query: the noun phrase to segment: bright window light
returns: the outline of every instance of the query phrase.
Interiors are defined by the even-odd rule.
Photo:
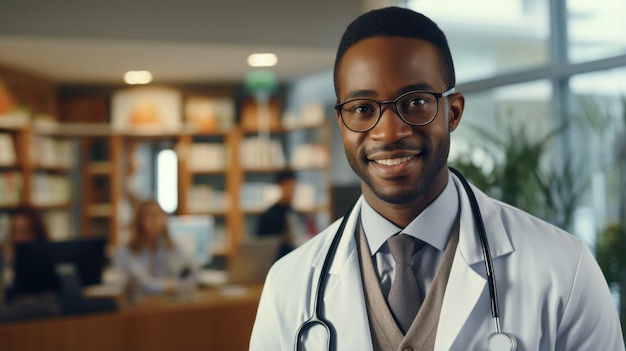
[[[148,84],[152,81],[153,77],[150,71],[141,70],[139,71],[129,71],[125,73],[124,78],[125,83],[132,85]]]
[[[176,152],[171,149],[166,149],[159,152],[157,156],[157,163],[156,167],[157,173],[157,201],[166,213],[172,213],[177,210],[178,202],[178,161]]]
[[[247,62],[249,66],[254,67],[272,67],[276,65],[278,61],[277,55],[273,53],[256,53],[248,56]]]

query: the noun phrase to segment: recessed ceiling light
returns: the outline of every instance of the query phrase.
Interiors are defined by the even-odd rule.
[[[151,82],[153,77],[152,76],[151,72],[143,70],[139,70],[141,71],[129,71],[124,74],[124,79],[125,83],[132,85],[143,84],[147,84]]]
[[[277,55],[273,53],[256,53],[248,56],[247,62],[249,66],[254,67],[271,67],[276,65],[278,61]]]

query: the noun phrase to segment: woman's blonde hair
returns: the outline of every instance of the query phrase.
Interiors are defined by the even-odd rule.
[[[131,231],[131,237],[128,245],[133,253],[139,253],[144,246],[145,240],[145,228],[143,228],[143,219],[147,210],[151,207],[156,207],[165,217],[165,213],[159,204],[155,199],[150,199],[142,201],[138,204],[132,224]],[[169,228],[166,222],[161,235],[170,249],[174,247],[173,242],[169,234]]]

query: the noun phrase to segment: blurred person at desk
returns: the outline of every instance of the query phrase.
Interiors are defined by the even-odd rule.
[[[6,291],[10,294],[13,281],[13,271],[14,249],[15,245],[22,243],[42,241],[49,241],[49,236],[48,231],[44,221],[39,211],[31,207],[21,207],[11,213],[8,235],[2,243],[0,250],[0,260],[2,276],[2,292]]]
[[[272,236],[280,238],[281,242],[276,259],[280,258],[294,249],[309,237],[306,234],[307,231],[302,217],[295,211],[292,204],[297,183],[296,173],[291,170],[285,170],[278,173],[275,181],[279,186],[281,191],[281,195],[277,202],[260,215],[257,230],[257,236],[262,237],[268,237]]]
[[[189,291],[195,289],[197,268],[192,258],[185,254],[170,237],[166,214],[155,199],[150,199],[140,203],[136,211],[132,227],[132,235],[128,244],[119,247],[114,255],[113,261],[115,270],[121,274],[121,281],[128,298],[135,301],[145,294],[181,294],[185,290]]]

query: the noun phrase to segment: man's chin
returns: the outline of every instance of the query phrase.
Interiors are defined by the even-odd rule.
[[[415,199],[414,191],[416,190],[414,188],[400,187],[382,186],[384,187],[377,187],[373,189],[373,192],[376,197],[385,202],[392,204],[405,204],[410,202]]]

